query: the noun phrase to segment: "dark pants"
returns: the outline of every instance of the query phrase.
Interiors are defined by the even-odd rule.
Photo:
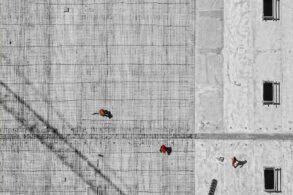
[[[172,151],[172,148],[170,147],[166,147],[167,154],[170,155]]]
[[[105,116],[109,118],[112,118],[113,116],[110,111],[105,110],[104,113],[105,111]]]

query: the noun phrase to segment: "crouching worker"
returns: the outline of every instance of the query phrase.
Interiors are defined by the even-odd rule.
[[[100,109],[98,113],[94,113],[91,115],[99,115],[103,117],[108,117],[110,120],[113,116],[112,113],[109,111],[104,109]]]
[[[160,149],[160,153],[166,153],[166,151],[168,155],[170,155],[172,151],[172,148],[171,147],[167,147],[164,145],[162,145]]]

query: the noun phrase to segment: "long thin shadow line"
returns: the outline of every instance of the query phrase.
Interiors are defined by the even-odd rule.
[[[29,84],[30,87],[42,98],[44,102],[50,106],[50,107],[55,113],[64,124],[74,133],[75,133],[74,130],[75,128],[68,122],[66,120],[63,114],[62,114],[53,107],[52,103],[48,98],[48,97],[41,93],[38,89],[34,87],[32,82],[21,72],[17,70],[16,71],[17,75],[18,75],[24,79],[25,81],[25,83]],[[116,176],[124,186],[126,186],[127,189],[130,190],[130,187],[126,184],[125,183],[121,178],[119,178]],[[110,169],[110,165],[109,167],[106,163],[102,163],[105,164],[103,165],[109,168],[107,169]],[[84,140],[87,138],[83,138]],[[86,140],[85,143],[87,144]]]
[[[34,87],[32,82],[21,72],[17,70],[16,69],[16,74],[24,79],[26,84],[28,84],[37,94],[41,96],[41,97],[44,101],[46,103],[50,106],[57,115],[62,122],[72,131],[73,131],[74,127],[69,123],[65,120],[65,118],[61,113],[54,109],[53,105],[52,104],[46,96],[41,93],[38,89]]]
[[[89,181],[87,181],[84,177],[78,170],[74,170],[74,169],[73,165],[67,162],[64,158],[65,158],[62,154],[58,153],[58,150],[54,148],[54,145],[49,143],[50,142],[46,142],[44,138],[36,133],[35,132],[37,129],[36,125],[34,125],[30,126],[24,118],[17,116],[16,112],[12,109],[7,107],[6,105],[2,104],[3,108],[8,112],[20,123],[27,129],[28,129],[33,136],[34,136],[43,144],[53,152],[57,155],[58,158],[76,174],[86,183],[91,187],[91,189],[95,190],[95,188],[93,184]]]
[[[11,94],[18,100],[18,102],[25,106],[35,117],[47,127],[47,130],[49,130],[54,134],[62,141],[71,149],[75,152],[76,155],[80,158],[87,163],[88,166],[94,170],[94,172],[98,174],[106,181],[112,186],[122,195],[126,195],[121,189],[110,180],[110,178],[105,175],[87,159],[87,157],[83,155],[80,151],[73,146],[59,133],[57,129],[52,126],[44,119],[34,110],[20,97],[9,88],[6,84],[1,81],[0,80],[0,85],[1,85]],[[33,131],[38,129],[36,125],[31,126],[27,123],[25,119],[19,116],[16,111],[10,108],[0,99],[0,103],[6,111],[10,113],[13,117],[30,131],[36,138],[40,140],[42,144],[43,144],[56,154],[61,161],[67,166],[71,169],[73,170],[73,166],[69,163],[66,161],[64,156],[57,153],[57,151],[54,151],[54,145],[49,143],[46,143],[44,138],[42,138],[41,134],[37,134]],[[79,177],[89,185],[94,192],[96,191],[95,186],[89,181],[87,181],[81,173],[74,171]]]

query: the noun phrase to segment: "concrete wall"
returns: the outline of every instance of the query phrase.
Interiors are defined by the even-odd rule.
[[[287,133],[292,132],[292,108],[291,104],[293,96],[290,86],[292,82],[291,76],[292,71],[291,64],[292,61],[290,53],[292,49],[292,26],[291,22],[292,14],[292,2],[284,0],[280,2],[281,8],[281,17],[279,21],[265,21],[262,19],[263,9],[263,1],[228,1],[224,1],[224,19],[225,23],[224,28],[224,113],[224,126],[227,132],[271,133]],[[275,106],[264,106],[262,102],[263,96],[263,82],[268,80],[281,82],[281,105],[277,107]]]
[[[244,135],[249,133],[254,134],[270,134],[281,133],[290,135],[292,128],[292,100],[293,96],[291,88],[292,82],[292,55],[293,43],[292,13],[293,3],[287,0],[281,1],[281,17],[279,21],[263,21],[262,17],[263,11],[263,2],[251,0],[224,0],[223,5],[224,14],[223,31],[223,66],[222,70],[223,88],[222,94],[223,104],[219,102],[215,105],[208,103],[210,107],[206,113],[210,117],[217,115],[212,121],[223,120],[223,128],[218,131],[213,127],[214,132],[223,133],[227,140],[197,140],[195,144],[195,169],[201,169],[195,176],[195,187],[197,194],[208,194],[212,179],[218,179],[216,194],[258,194],[256,195],[267,194],[264,190],[264,167],[280,167],[282,171],[282,194],[292,194],[292,143],[281,139],[275,140],[271,139],[266,141],[265,138],[258,140],[234,140],[231,133]],[[281,106],[263,106],[263,83],[267,80],[281,82]],[[246,160],[249,162],[242,168],[234,169],[231,164],[234,155],[240,160]],[[214,24],[209,26],[211,33],[216,32],[218,28]],[[217,157],[224,157],[226,161],[222,163],[216,160]],[[211,98],[207,97],[201,105],[205,105]],[[210,31],[201,33],[211,37]],[[197,12],[197,21],[202,19]],[[220,109],[224,115],[218,114]],[[210,134],[211,139],[217,137]],[[212,132],[208,130],[200,132]],[[201,58],[197,57],[199,63]]]
[[[223,58],[222,54],[223,42],[223,0],[198,0],[196,3],[196,35],[195,54],[196,58],[195,73],[195,128],[196,132],[206,133],[213,132],[223,132]]]
[[[230,133],[290,133],[292,128],[292,105],[293,91],[290,87],[293,82],[291,63],[293,59],[291,55],[293,42],[292,3],[288,0],[281,1],[281,21],[262,21],[262,1],[246,0],[214,0],[122,1],[65,1],[49,0],[37,1],[8,0],[0,2],[0,47],[1,108],[0,113],[0,194],[93,194],[89,184],[93,183],[103,195],[117,193],[93,167],[99,170],[128,194],[207,194],[212,178],[218,179],[217,194],[263,194],[263,166],[281,166],[283,173],[283,194],[291,194],[292,147],[289,141],[192,140],[199,133],[209,133],[205,138],[212,138],[213,134],[224,135],[231,138]],[[262,104],[262,80],[275,80],[281,82],[281,105],[267,107]],[[241,170],[232,168],[230,159],[234,156],[249,161]],[[91,114],[104,107],[112,111],[114,118],[109,120]],[[173,147],[173,152],[169,157],[158,152],[162,143]],[[37,129],[41,133],[39,141],[30,131]],[[60,139],[50,126],[54,126],[65,139]],[[219,156],[225,157],[223,164],[215,160]],[[56,145],[58,150],[46,146],[45,141],[52,145]],[[60,156],[68,156],[67,161]]]
[[[281,182],[282,194],[289,195],[293,193],[292,182],[292,163],[293,157],[292,148],[293,146],[291,141],[264,141],[256,140],[258,141],[249,140],[240,142],[236,140],[235,141],[229,140],[230,141],[216,140],[204,140],[202,141],[197,141],[195,145],[197,155],[195,160],[195,164],[197,167],[201,167],[201,171],[197,172],[195,182],[197,194],[207,194],[209,190],[212,179],[217,179],[218,183],[215,194],[235,195],[250,194],[264,195],[269,193],[264,192],[264,167],[272,167],[281,168],[282,180]],[[235,169],[232,165],[232,160],[233,156],[240,160],[247,160],[247,163],[241,168],[239,167]],[[216,157],[224,157],[225,159],[223,163],[216,160]]]
[[[32,110],[22,103],[3,85],[1,87],[0,134],[1,153],[0,194],[90,194],[89,187],[84,181],[96,182],[96,187],[107,188],[102,194],[115,194],[109,185],[85,163],[91,163],[120,187],[128,194],[194,194],[194,147],[193,140],[187,137],[194,132],[194,32],[195,2],[191,0],[181,1],[177,0],[159,1],[140,1],[62,0],[31,0],[27,1],[17,0],[5,0],[0,2],[0,44],[0,79],[11,91],[22,98]],[[54,150],[55,154],[32,136],[27,128],[22,127],[24,122],[35,131],[34,124],[43,134],[44,140],[55,146],[66,146],[65,141],[71,144],[86,157],[81,158],[71,150],[67,151]],[[100,108],[110,109],[114,116],[111,120],[91,115]],[[66,139],[60,140],[32,111],[36,111],[38,115],[55,127]],[[169,156],[158,153],[162,143],[173,147],[173,154]],[[73,170],[63,164],[58,155],[67,155]],[[82,179],[72,172],[81,173]],[[14,118],[8,111],[12,107]],[[68,7],[70,12],[64,12]],[[98,167],[98,158],[101,162]]]
[[[281,16],[279,21],[263,21],[262,17],[263,11],[263,2],[251,0],[227,0],[223,1],[197,1],[196,21],[197,25],[196,36],[196,91],[196,116],[197,131],[201,133],[212,133],[203,140],[195,140],[195,170],[199,170],[195,176],[195,184],[196,194],[207,194],[213,179],[218,179],[216,194],[240,194],[267,194],[264,190],[264,167],[280,167],[282,171],[282,194],[292,194],[292,146],[290,142],[281,139],[275,140],[271,139],[266,141],[264,137],[259,140],[237,140],[237,134],[268,134],[281,133],[290,135],[292,128],[292,101],[293,95],[290,87],[292,83],[292,61],[291,57],[293,36],[292,19],[292,2],[286,0],[280,1],[281,7]],[[281,106],[263,106],[263,83],[267,80],[281,82]],[[242,168],[234,169],[231,164],[234,155],[240,160],[246,160],[249,162]],[[209,138],[217,139],[218,134],[228,140],[208,140]],[[219,157],[224,157],[225,161],[221,163],[215,159]],[[223,20],[216,14],[223,10]],[[214,61],[215,57],[222,60]],[[221,43],[221,34],[223,39]]]

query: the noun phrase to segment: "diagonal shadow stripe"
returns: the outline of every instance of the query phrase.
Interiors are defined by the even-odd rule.
[[[14,70],[17,76],[18,75],[22,82],[26,83],[27,85],[26,87],[30,89],[40,98],[41,98],[42,103],[43,101],[47,107],[49,107],[62,123],[64,125],[74,134],[68,134],[64,135],[64,133],[61,135],[72,138],[72,136],[76,135],[76,130],[77,128],[73,126],[65,119],[64,115],[55,108],[54,107],[51,102],[50,99],[39,90],[34,85],[24,74],[24,73],[17,69],[14,69]],[[127,184],[122,176],[118,176],[115,172],[104,160],[99,163],[111,171],[107,173],[110,178],[114,179],[115,183],[120,186],[120,188],[124,191],[132,191],[130,186]],[[80,137],[77,139],[75,139],[75,142],[80,142],[80,144],[84,144],[88,145],[87,139],[88,141],[89,137]],[[47,139],[49,139],[51,134],[47,134]],[[105,139],[100,137],[96,137],[96,139]],[[30,136],[35,138],[33,135],[29,134]],[[1,135],[0,138],[1,140]]]
[[[21,124],[30,131],[30,133],[34,136],[44,145],[49,149],[67,166],[87,184],[89,185],[91,189],[95,192],[96,191],[96,187],[94,183],[84,175],[82,171],[77,171],[74,167],[75,158],[73,158],[68,154],[75,154],[84,164],[84,170],[89,169],[102,178],[120,194],[122,195],[126,195],[117,185],[113,183],[111,179],[100,171],[96,166],[91,163],[85,155],[84,155],[70,143],[67,140],[64,136],[60,134],[56,128],[52,126],[23,100],[23,99],[14,92],[4,83],[0,80],[0,85],[4,88],[7,93],[13,96],[17,101],[19,103],[25,107],[29,111],[28,113],[31,118],[29,119],[34,119],[34,124],[31,125],[22,115],[21,113],[12,107],[7,105],[7,102],[3,101],[0,95],[0,103],[5,110],[9,113]],[[41,134],[51,134],[56,136],[59,144],[56,144],[56,140],[49,140]],[[39,128],[41,125],[46,127],[46,129]]]

